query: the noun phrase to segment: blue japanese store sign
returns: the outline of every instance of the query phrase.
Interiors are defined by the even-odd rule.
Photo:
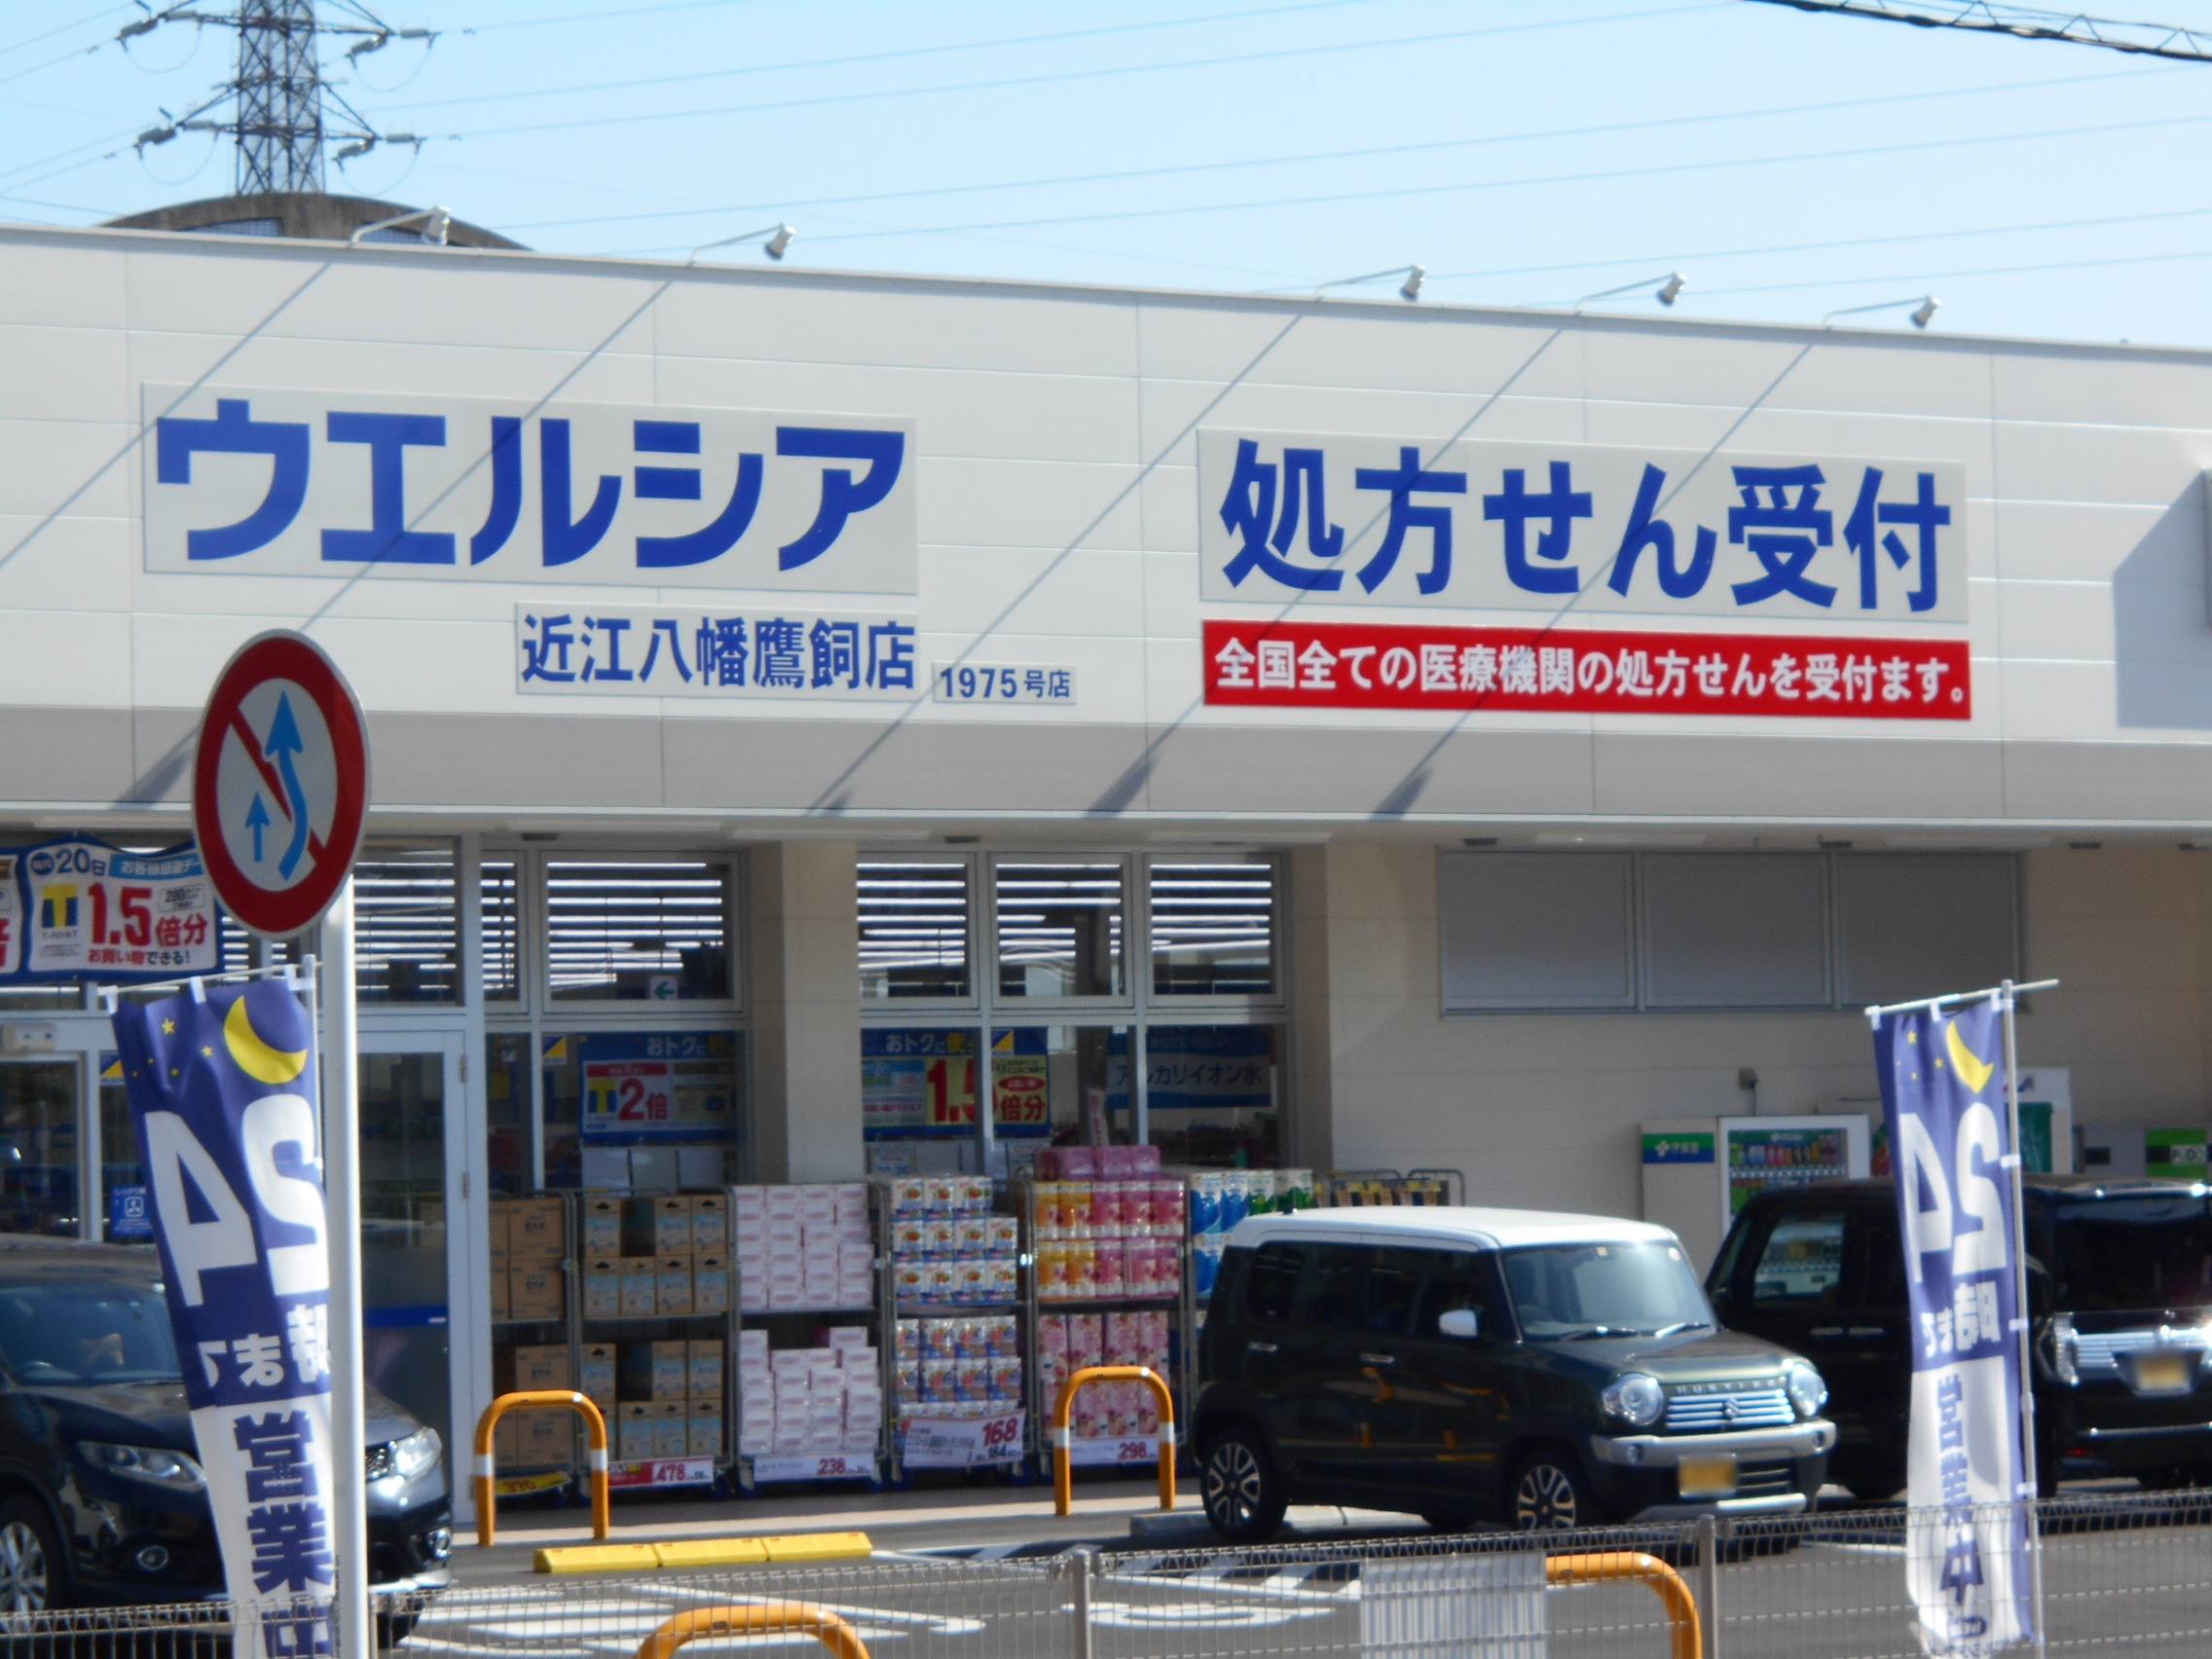
[[[144,392],[146,565],[149,571],[346,575],[386,571],[407,577],[871,593],[917,591],[913,423],[900,420],[574,403],[146,386]]]
[[[117,1007],[113,1022],[142,1164],[184,1386],[230,1593],[241,1619],[237,1651],[260,1659],[298,1659],[331,1650],[329,1602],[335,1584],[327,1313],[329,1282],[315,1092],[315,1042],[301,997],[280,981],[263,980]],[[144,1189],[135,1220],[147,1220]]]
[[[927,687],[928,667],[917,662],[918,622],[908,612],[827,613],[769,601],[710,608],[670,605],[644,608],[591,605],[517,606],[517,690],[529,693],[693,697],[727,700],[796,696],[847,700],[916,700]]]
[[[1479,441],[1450,442],[1202,430],[1198,437],[1202,597],[1214,601],[1555,611],[1571,603],[1579,612],[1855,622],[1963,622],[1967,616],[1964,468],[1955,462],[1756,455]]]

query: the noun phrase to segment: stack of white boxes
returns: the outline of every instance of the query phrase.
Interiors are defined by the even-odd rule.
[[[874,1246],[869,1227],[867,1190],[863,1183],[831,1185],[745,1187],[733,1188],[736,1260],[743,1312],[868,1308],[875,1302]]]
[[[864,1327],[842,1327],[830,1330],[828,1346],[770,1350],[765,1331],[742,1330],[739,1345],[740,1416],[739,1450],[747,1456],[824,1455],[872,1456],[876,1450],[883,1406],[877,1357]]]

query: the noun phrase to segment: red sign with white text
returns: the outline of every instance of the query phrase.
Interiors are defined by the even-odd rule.
[[[1208,619],[1204,624],[1205,700],[1209,705],[1300,708],[1664,714],[1964,720],[1972,713],[1969,645],[1964,640],[1912,640],[1530,628],[1380,625],[1291,620],[1237,622]]]

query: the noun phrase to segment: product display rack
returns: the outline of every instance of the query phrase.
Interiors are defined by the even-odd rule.
[[[570,1305],[575,1311],[575,1386],[581,1389],[584,1350],[604,1344],[615,1349],[616,1390],[614,1411],[607,1417],[609,1444],[608,1484],[615,1492],[720,1485],[730,1471],[735,1430],[728,1407],[733,1395],[737,1281],[730,1246],[735,1232],[725,1209],[723,1220],[726,1237],[720,1248],[728,1267],[725,1311],[705,1313],[592,1314],[585,1310],[584,1264],[591,1258],[583,1238],[582,1212],[587,1203],[608,1200],[622,1202],[704,1197],[706,1192],[592,1191],[571,1196],[572,1203]],[[687,1429],[683,1456],[623,1456],[623,1427],[626,1406],[669,1401],[640,1402],[622,1397],[622,1348],[628,1343],[718,1341],[721,1348],[723,1412],[719,1446],[692,1452]],[[632,1261],[647,1258],[625,1255],[617,1259]]]
[[[761,1485],[791,1482],[866,1481],[871,1491],[883,1490],[887,1448],[893,1444],[892,1417],[895,1386],[895,1330],[885,1309],[891,1306],[891,1276],[887,1236],[888,1194],[877,1181],[868,1181],[867,1187],[872,1300],[859,1305],[747,1309],[738,1255],[737,1188],[731,1188],[731,1315],[727,1376],[729,1441],[734,1484],[749,1496]],[[866,1326],[874,1348],[882,1407],[872,1451],[865,1454],[846,1450],[753,1453],[744,1451],[739,1437],[744,1404],[739,1334],[748,1327],[768,1331],[771,1352],[778,1348],[777,1336],[791,1336],[795,1321],[811,1326],[824,1320]],[[832,1189],[858,1183],[815,1183]],[[813,1346],[785,1342],[783,1347]]]
[[[1054,1400],[1046,1394],[1038,1335],[1042,1315],[1165,1312],[1169,1317],[1171,1350],[1166,1375],[1176,1405],[1175,1429],[1179,1448],[1188,1443],[1189,1403],[1195,1398],[1195,1334],[1189,1228],[1191,1190],[1188,1174],[1177,1169],[1129,1179],[1178,1183],[1183,1189],[1184,1215],[1175,1245],[1176,1277],[1173,1289],[1143,1296],[1042,1298],[1034,1260],[1037,1250],[1035,1182],[1027,1179],[1013,1184],[1024,1234],[1024,1352],[1031,1429],[1030,1450],[1043,1476],[1051,1478],[1051,1458],[1047,1429]],[[1159,1455],[1155,1433],[1073,1439],[1069,1442],[1071,1466],[1153,1465]]]
[[[887,1316],[885,1364],[887,1368],[885,1437],[893,1481],[903,1486],[909,1474],[901,1427],[901,1398],[898,1386],[897,1320],[927,1320],[1010,1315],[1016,1321],[1015,1349],[1023,1364],[1022,1398],[1010,1404],[1023,1413],[1022,1434],[999,1456],[969,1462],[966,1467],[974,1471],[996,1470],[1021,1483],[1028,1481],[1042,1434],[1035,1406],[1035,1271],[1024,1183],[994,1182],[992,1215],[1008,1214],[1002,1203],[1016,1193],[1015,1295],[968,1302],[899,1296],[894,1250],[886,1236],[881,1294]],[[893,1196],[900,1177],[878,1177],[873,1183],[887,1229],[896,1212]]]
[[[495,1200],[556,1200],[561,1205],[563,1221],[563,1254],[558,1264],[563,1291],[563,1311],[556,1317],[517,1317],[509,1313],[495,1313],[492,1318],[493,1376],[512,1374],[514,1350],[520,1347],[565,1347],[570,1378],[575,1377],[580,1346],[580,1282],[574,1270],[579,1231],[576,1193],[540,1190],[495,1194]],[[577,1481],[583,1467],[581,1430],[572,1425],[560,1442],[566,1449],[552,1456],[502,1457],[498,1462],[497,1493],[502,1498],[563,1490]],[[512,1273],[511,1258],[502,1252],[494,1254],[495,1271]]]

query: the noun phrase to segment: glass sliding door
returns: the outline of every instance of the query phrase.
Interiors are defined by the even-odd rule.
[[[363,1030],[359,1056],[364,1374],[368,1383],[435,1428],[447,1446],[449,1474],[454,1470],[455,1426],[464,1434],[473,1425],[463,1388],[457,1387],[456,1355],[467,1353],[464,1230],[448,1224],[460,1208],[463,1145],[459,1031],[412,1033]]]

